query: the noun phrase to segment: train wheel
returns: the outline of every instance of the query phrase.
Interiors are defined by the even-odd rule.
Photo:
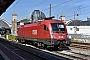
[[[41,43],[38,42],[37,45],[39,48],[41,45]]]
[[[19,43],[19,40],[16,40],[17,43]]]
[[[63,49],[63,44],[60,44],[58,48],[60,48],[58,49],[62,51]]]
[[[19,43],[20,43],[20,39],[16,39],[16,42]]]
[[[44,44],[44,47],[42,48],[47,49],[47,45]]]
[[[37,42],[33,42],[33,45],[37,47],[37,45],[38,47]]]
[[[55,46],[54,46],[53,50],[59,50],[57,45]]]
[[[44,49],[45,45],[42,43],[41,44],[41,45]]]
[[[24,41],[22,38],[21,43],[25,43],[25,39]]]
[[[65,44],[68,46],[70,46],[70,44]]]
[[[40,44],[38,41],[37,43],[37,47],[41,47],[39,46]]]
[[[52,51],[53,49],[53,47],[48,47],[47,50]]]

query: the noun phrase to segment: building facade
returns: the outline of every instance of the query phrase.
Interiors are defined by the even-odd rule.
[[[11,30],[11,34],[17,36],[17,14],[12,14],[12,25]]]
[[[2,18],[0,18],[0,34],[2,35],[7,34],[11,34],[11,25],[6,19]]]
[[[89,32],[90,28],[90,20],[85,21],[79,20],[73,20],[69,21],[66,25],[67,25],[67,29],[69,34],[90,34],[90,30]]]

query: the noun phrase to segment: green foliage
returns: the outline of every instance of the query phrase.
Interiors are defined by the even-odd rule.
[[[71,40],[71,42],[75,42],[76,41],[74,37],[72,37]]]
[[[73,37],[71,39],[72,42],[83,42],[80,40],[78,40]]]
[[[72,36],[71,41],[74,41],[74,37],[73,38]]]
[[[6,35],[8,35],[8,40],[15,41],[17,37],[9,34],[6,34],[4,35],[6,39]]]
[[[8,36],[8,40],[16,40],[16,36],[10,35]]]

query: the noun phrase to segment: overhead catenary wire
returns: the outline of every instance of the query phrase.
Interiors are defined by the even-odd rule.
[[[86,13],[82,13],[78,14],[79,16],[87,14],[89,14],[90,12],[84,12]],[[83,6],[85,7],[81,7],[80,9],[84,9],[85,8],[90,7],[90,6]],[[73,17],[75,15],[69,15],[71,16],[66,16],[69,17]]]
[[[79,6],[79,10],[89,7],[90,7],[90,6],[88,6],[80,7],[81,5]],[[69,13],[75,10],[76,10],[78,9],[73,9],[71,10],[63,12],[65,13]],[[69,15],[71,16],[66,16],[68,17],[72,17],[74,15]],[[77,14],[82,15],[80,10],[80,13]]]
[[[64,4],[72,1],[73,0],[68,0],[68,1],[61,3],[51,7],[52,8],[60,6]],[[77,4],[80,2],[84,1],[83,0],[79,0],[81,1],[78,1],[74,3],[72,3],[72,5]],[[74,7],[76,8],[68,11],[65,11],[66,13],[69,12],[76,10],[77,7]],[[45,9],[41,10],[44,11],[49,9],[51,8],[47,8]],[[56,9],[54,10],[53,8],[53,11],[58,10]],[[80,13],[81,15],[81,10]],[[60,9],[59,7],[58,9]],[[56,15],[58,15],[57,13]],[[80,6],[81,6],[81,5],[80,4]],[[87,7],[88,7],[88,6],[87,5]],[[79,10],[82,8],[78,7],[81,8]],[[48,12],[49,12],[49,11],[48,10]]]
[[[58,4],[54,6],[51,7],[54,8],[64,4],[72,1],[73,0],[69,0],[67,1],[66,1],[62,3]],[[48,0],[44,0],[44,1],[38,4],[33,7],[34,8],[46,2]],[[47,8],[42,10],[40,11],[44,11],[49,9],[51,8]],[[84,0],[81,0],[75,3],[72,4],[74,4],[78,3]],[[69,12],[72,11],[74,10],[70,10]],[[67,13],[68,11],[65,12]],[[76,6],[76,8],[77,8],[77,7]],[[80,9],[81,9],[81,8],[80,7]],[[56,10],[57,10],[57,9],[56,8]],[[24,13],[24,12],[23,11],[23,13]]]
[[[82,5],[79,5],[78,9],[76,9],[77,7],[75,9],[69,9],[69,11],[66,10],[62,12],[67,13],[75,10],[79,10],[83,8],[86,8],[90,6],[82,6]],[[62,3],[52,6],[52,8],[55,8],[59,6],[62,6],[64,4],[72,1],[72,0],[69,0]],[[32,7],[33,8],[37,7],[37,6],[40,6],[41,4],[44,4],[47,0],[42,1],[42,2]],[[19,0],[13,5],[13,7],[10,8],[9,10],[10,10],[16,6],[21,0]],[[78,1],[76,3],[72,3],[73,5],[79,2],[82,2],[83,0]],[[50,8],[47,8],[40,11],[44,11],[50,9]],[[55,10],[58,10],[56,9],[54,10],[54,9],[52,10],[55,11]],[[80,11],[80,14],[81,14],[81,11]],[[22,13],[23,14],[24,12]],[[58,8],[59,9],[59,8]],[[26,12],[26,11],[25,12]],[[49,12],[49,11],[48,11]],[[56,14],[57,15],[57,14]]]
[[[57,5],[53,6],[52,8],[57,7],[58,6],[69,2],[73,0],[69,0],[67,1],[66,1]],[[46,2],[48,0],[44,0],[44,1],[38,4],[33,7],[32,8],[32,9]],[[44,11],[49,9],[51,8],[46,8],[46,9],[40,11]],[[30,9],[31,9],[31,8],[30,7]],[[25,10],[25,12],[26,12],[26,11]],[[24,13],[24,12],[23,11],[23,13]]]
[[[15,7],[21,0],[18,0],[9,10],[9,11]],[[3,16],[5,14],[4,12]],[[7,10],[7,12],[8,12],[8,11]],[[14,10],[14,12],[15,12],[15,11]],[[1,16],[2,16],[2,15],[1,14]]]
[[[62,3],[58,4],[54,6],[51,7],[53,8],[58,7],[58,6],[66,3],[71,1],[73,0],[70,0],[66,1]],[[47,8],[45,9],[41,10],[44,11],[49,9],[51,8]]]
[[[39,6],[40,5],[46,2],[48,0],[45,0],[40,3],[36,5],[29,9],[32,9]],[[23,14],[27,11],[25,11],[20,14]]]
[[[84,8],[90,7],[90,6],[82,6],[82,4],[77,7],[74,7],[76,8],[68,11],[65,11],[65,13],[66,13],[76,10],[80,10]],[[57,7],[63,4],[61,3],[62,4],[58,4],[52,7],[52,8]],[[73,3],[73,5],[83,1],[84,0],[81,0],[75,3]],[[49,9],[51,8],[47,8],[45,9],[41,10],[44,11]],[[81,14],[81,10],[79,15],[82,15],[84,14],[83,13]],[[90,12],[88,12],[84,13],[85,14],[88,14]],[[66,1],[68,2],[72,1],[70,0],[71,1]],[[57,10],[56,8],[55,10]],[[71,16],[73,16],[72,14]],[[69,15],[68,17],[70,17]],[[65,3],[66,3],[66,2],[65,1]]]
[[[57,5],[53,6],[51,8],[54,8],[62,5],[69,2],[71,2],[72,0],[69,0],[59,4],[57,4]],[[78,2],[72,3],[73,5],[83,1],[83,0],[77,1]],[[50,8],[47,8],[42,10],[43,11],[50,9]],[[53,9],[54,11],[57,10],[56,8],[55,10]],[[76,7],[77,8],[77,7]],[[59,8],[58,8],[59,9]],[[70,10],[71,11],[71,10]],[[48,12],[49,12],[49,11]],[[58,15],[58,14],[57,15]]]
[[[21,0],[20,0],[16,2],[10,10],[16,6]]]
[[[78,6],[80,7],[75,7],[75,9],[70,10],[69,8],[69,11],[65,11],[65,13],[67,13],[75,10],[79,10],[83,8],[86,8],[90,6],[84,6],[84,7],[81,5]],[[72,1],[73,0],[69,0],[67,1],[66,1],[62,3],[58,4],[54,6],[51,7],[54,8],[55,8],[64,4]],[[36,5],[32,8],[34,8],[46,2],[48,0],[45,0],[39,4]],[[73,5],[83,1],[84,0],[79,0],[81,1],[78,1],[74,3],[72,3]],[[44,11],[49,9],[51,8],[47,8],[42,10],[40,11]],[[81,12],[81,10],[79,16],[80,15],[82,15]],[[55,10],[57,10],[56,8]],[[73,15],[72,14],[72,16],[73,16]]]
[[[66,1],[62,3],[56,5],[52,7],[51,8],[58,7],[67,3],[71,2],[73,0],[70,0]],[[60,9],[60,8],[56,9],[53,9],[53,11]],[[49,8],[45,9],[48,10]],[[50,11],[46,12],[49,13],[49,12]],[[42,11],[44,11],[43,9]]]
[[[69,2],[73,0],[69,0],[64,2],[51,7],[52,8],[54,8],[64,4]],[[32,9],[46,2],[48,0],[44,0],[44,1],[38,4],[31,8],[29,9]],[[44,11],[49,9],[51,8],[47,8],[42,10],[40,11]],[[23,11],[22,14],[24,13]],[[26,11],[25,10],[25,12],[26,12]]]
[[[42,2],[38,4],[33,7],[34,8],[46,2],[48,0],[46,0],[42,1]]]
[[[90,7],[90,6],[87,6],[81,7],[80,6],[81,6],[83,5],[81,5],[79,6],[79,9],[81,9],[85,8]],[[73,10],[65,11],[65,13],[76,10],[78,9],[71,9]],[[76,8],[77,8],[77,7],[76,6]]]
[[[84,0],[79,0],[81,1],[78,1],[70,4],[73,5],[78,4],[79,3],[83,1]],[[68,12],[75,10],[73,9],[68,11],[65,10],[65,12],[63,10],[63,13]],[[63,8],[67,7],[67,5],[63,7]],[[53,11],[60,9],[60,8],[56,9]],[[75,9],[77,8],[76,6]],[[59,11],[58,13],[60,13]]]

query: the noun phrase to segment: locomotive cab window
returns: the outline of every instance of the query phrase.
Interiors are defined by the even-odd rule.
[[[65,27],[63,23],[51,23],[52,30],[55,32],[65,32]]]
[[[44,30],[47,30],[48,32],[48,28],[45,24],[44,26]]]

